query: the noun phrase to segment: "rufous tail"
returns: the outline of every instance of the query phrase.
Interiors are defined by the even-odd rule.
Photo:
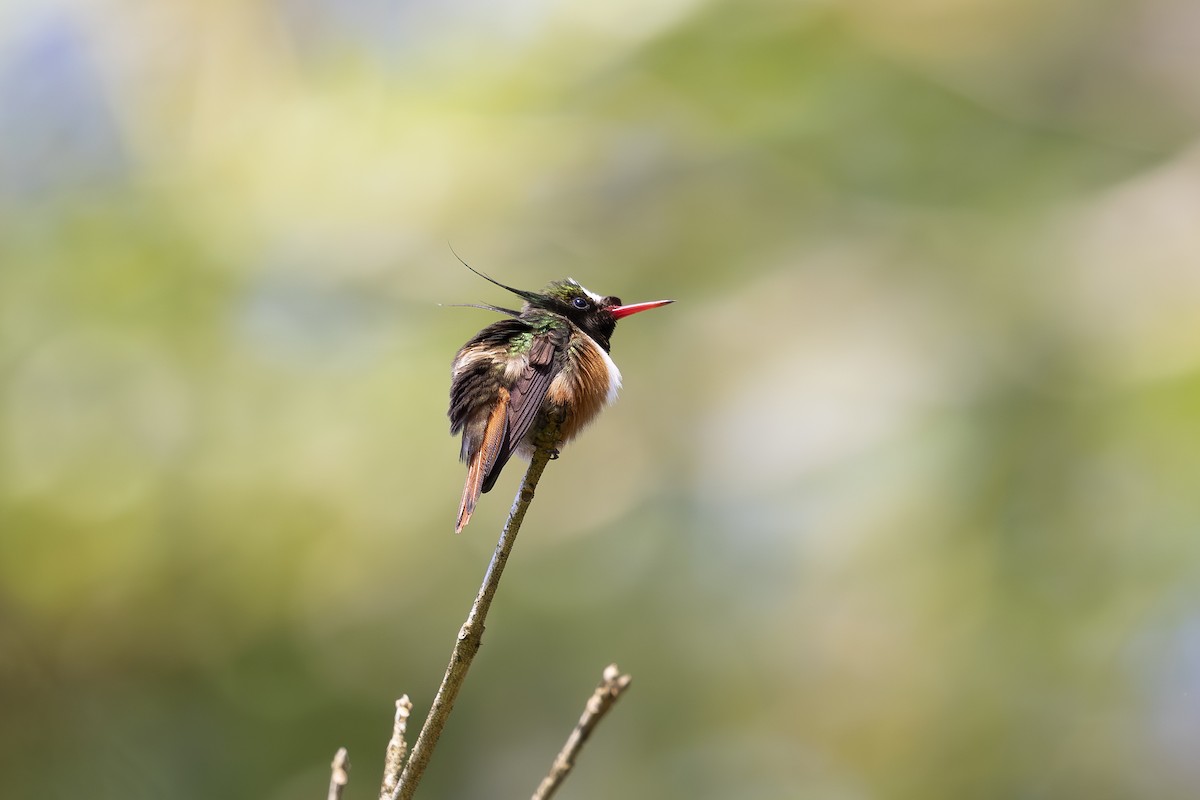
[[[507,430],[507,412],[509,401],[509,393],[501,388],[499,400],[490,413],[485,427],[481,443],[470,459],[466,481],[461,501],[455,532],[459,533],[468,524],[482,490],[484,480],[494,464],[504,442]]]

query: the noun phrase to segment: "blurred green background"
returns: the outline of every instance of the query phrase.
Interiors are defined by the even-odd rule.
[[[1200,7],[1192,0],[970,0],[632,3],[326,0],[161,3],[11,0],[0,7],[0,767],[7,798],[322,798],[334,749],[348,745],[354,767],[347,798],[375,797],[395,697],[408,692],[424,716],[521,474],[510,468],[461,537],[451,533],[464,473],[444,418],[452,353],[491,316],[442,304],[509,299],[459,266],[448,246],[507,284],[533,288],[565,275],[630,302],[673,296],[677,305],[621,323],[613,352],[625,375],[624,398],[548,470],[496,602],[486,639],[420,796],[475,799],[529,796],[610,660],[634,675],[634,685],[585,750],[562,798],[1192,798],[1200,781]]]

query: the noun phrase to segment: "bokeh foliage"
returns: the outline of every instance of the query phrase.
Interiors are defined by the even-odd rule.
[[[319,0],[155,4],[17,1],[0,8],[0,760],[5,797],[320,797],[335,747],[351,748],[351,798],[374,792],[395,696],[407,691],[423,714],[492,547],[520,470],[510,469],[462,537],[450,533],[463,472],[444,420],[449,357],[488,317],[441,304],[505,299],[459,266],[446,244],[503,281],[528,288],[565,275],[629,301],[675,296],[676,306],[622,323],[613,351],[625,374],[624,399],[549,469],[497,601],[481,655],[430,771],[426,795],[511,798],[533,789],[605,664],[616,659],[636,683],[589,746],[563,797],[781,798],[1191,797],[1200,778],[1200,492],[1200,17],[1190,0],[833,2],[401,3]]]

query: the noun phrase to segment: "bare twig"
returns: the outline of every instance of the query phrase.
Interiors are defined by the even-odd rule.
[[[554,762],[549,772],[532,796],[532,800],[549,800],[565,779],[573,767],[578,754],[596,726],[631,682],[631,675],[621,673],[616,664],[611,664],[604,670],[601,682],[587,702],[583,713]]]
[[[557,433],[557,425],[552,423],[543,430],[487,570],[482,584],[465,622],[459,632],[443,679],[432,706],[401,775],[399,785],[389,800],[410,800],[414,794],[440,737],[459,691],[481,642],[485,619],[497,589],[504,568],[543,471],[554,452],[547,442],[552,442]]]
[[[393,734],[388,744],[385,757],[385,768],[381,786],[380,795],[381,800],[391,800],[395,795],[407,752],[407,744],[405,738],[407,726],[407,721],[412,709],[412,704],[407,694],[396,701],[396,711],[394,719]]]
[[[340,800],[344,789],[348,782],[348,773],[349,765],[347,748],[341,747],[336,753],[331,765],[331,778],[327,796],[327,800]]]

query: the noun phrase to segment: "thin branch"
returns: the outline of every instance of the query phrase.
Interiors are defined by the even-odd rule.
[[[621,673],[616,664],[611,664],[604,670],[601,682],[587,702],[583,713],[554,762],[549,772],[532,796],[532,800],[549,800],[561,785],[573,767],[578,754],[596,726],[630,684],[632,679],[630,675]]]
[[[381,785],[380,796],[381,800],[390,800],[395,794],[407,752],[407,744],[405,738],[407,722],[412,710],[412,704],[407,694],[396,701],[396,711],[394,719],[393,734],[387,746],[385,758],[385,769]]]
[[[398,789],[387,800],[409,800],[413,797],[443,730],[456,698],[481,642],[486,617],[497,589],[504,568],[543,471],[555,452],[547,443],[553,441],[557,434],[557,424],[552,423],[543,428],[537,446],[516,497],[479,591],[466,620],[459,632],[443,679],[428,715],[401,775]]]
[[[341,800],[343,790],[348,782],[348,771],[349,767],[348,752],[346,748],[342,746],[336,753],[331,765],[331,778],[327,796],[327,800]]]

